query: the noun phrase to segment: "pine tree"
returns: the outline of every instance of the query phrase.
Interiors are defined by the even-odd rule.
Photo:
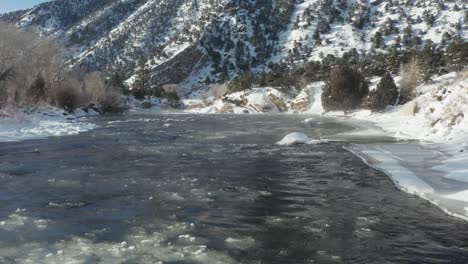
[[[395,105],[398,99],[399,94],[398,89],[390,73],[386,72],[382,77],[379,84],[378,83],[377,88],[369,93],[368,103],[368,107],[374,112],[383,110],[389,105]]]

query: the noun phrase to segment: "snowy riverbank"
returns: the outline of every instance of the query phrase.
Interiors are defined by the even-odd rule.
[[[342,136],[369,137],[386,135],[401,140],[401,143],[352,144],[347,149],[360,157],[371,166],[388,174],[399,188],[405,191],[419,196],[437,205],[450,214],[468,220],[468,118],[468,83],[468,76],[464,73],[453,73],[434,78],[433,84],[418,86],[418,95],[416,99],[403,106],[389,107],[382,113],[373,113],[368,110],[361,110],[348,115],[336,112],[323,114],[354,124],[372,123],[374,126],[358,126],[355,131],[343,134]]]
[[[468,117],[468,75],[460,73],[458,74],[452,73],[434,79],[434,84],[420,86],[418,89],[419,95],[416,99],[404,106],[388,108],[384,113],[372,113],[366,110],[356,112],[348,116],[357,121],[370,121],[383,130],[388,135],[403,140],[416,140],[420,143],[404,142],[397,144],[384,144],[352,145],[349,149],[364,159],[372,166],[385,172],[391,176],[397,186],[410,193],[416,194],[438,205],[451,214],[468,220],[468,120],[464,117]],[[355,130],[354,134],[363,133],[369,135],[380,131],[368,129],[364,131]]]
[[[95,128],[97,126],[82,119],[89,115],[94,115],[98,113],[86,113],[83,111],[79,111],[72,115],[67,113],[60,109],[52,107],[38,107],[40,108],[28,109],[18,109],[13,113],[3,114],[4,118],[0,118],[0,142],[8,142],[47,137],[56,136],[72,135],[87,131]]]

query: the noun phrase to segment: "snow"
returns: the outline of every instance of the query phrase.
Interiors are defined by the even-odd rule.
[[[468,219],[468,213],[464,208],[468,207],[468,154],[467,150],[468,134],[468,120],[464,117],[468,116],[468,77],[466,72],[452,73],[434,78],[432,84],[422,85],[417,88],[419,96],[405,105],[396,107],[390,107],[382,113],[372,113],[367,110],[360,110],[350,115],[355,122],[373,122],[378,128],[368,128],[360,129],[345,134],[366,136],[382,134],[379,129],[388,135],[407,143],[402,147],[389,146],[381,143],[350,146],[350,150],[364,159],[370,165],[389,174],[394,182],[403,190],[420,196],[436,204],[448,213],[464,219]],[[419,145],[426,146],[416,148],[407,140],[417,140]],[[328,113],[329,116],[340,117],[340,113]]]
[[[233,93],[216,100],[212,97],[205,99],[207,100],[187,99],[183,100],[187,112],[202,114],[227,113],[242,114],[282,113],[298,113],[321,114],[323,111],[320,96],[321,96],[320,89],[323,82],[317,82],[309,85],[295,96],[283,93],[279,88],[269,87],[261,87]]]
[[[376,168],[389,174],[397,186],[409,193],[424,196],[434,193],[434,189],[420,178],[413,172],[409,169],[401,165],[402,158],[396,154],[396,150],[392,150],[389,146],[384,147],[376,145],[369,145],[364,147],[360,146],[360,147],[355,146],[350,148],[345,148],[348,150],[359,156],[370,166]],[[352,150],[360,149],[358,153]],[[372,158],[372,162],[368,160]]]
[[[282,140],[276,143],[277,145],[282,146],[290,146],[298,144],[308,144],[310,145],[324,143],[324,141],[315,139],[313,139],[304,134],[304,133],[295,132],[285,136]]]
[[[97,127],[94,124],[80,121],[86,114],[83,112],[77,112],[76,115],[69,115],[60,110],[60,109],[47,107],[49,108],[40,108],[35,110],[31,113],[25,113],[26,110],[16,112],[12,118],[0,118],[0,142],[6,142],[17,141],[55,136],[73,135],[91,130]],[[90,113],[92,116],[94,113]]]
[[[446,197],[449,199],[460,201],[467,202],[468,204],[468,190],[464,191],[463,191],[448,195]]]
[[[246,114],[256,114],[269,112],[270,113],[278,113],[288,110],[282,108],[287,108],[287,104],[291,99],[291,98],[277,89],[270,87],[265,87],[261,88],[256,88],[244,91],[233,93],[215,101],[209,105],[204,105],[202,104],[197,107],[187,109],[187,112],[204,114],[223,113]],[[194,100],[188,100],[187,103],[194,105]]]

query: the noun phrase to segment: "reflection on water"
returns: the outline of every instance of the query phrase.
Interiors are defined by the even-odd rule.
[[[468,263],[468,223],[445,216],[440,210],[420,199],[398,191],[385,175],[365,166],[360,159],[342,149],[344,142],[308,146],[280,147],[273,144],[290,132],[303,132],[314,138],[334,134],[350,129],[324,118],[304,125],[301,121],[305,117],[291,116],[229,116],[160,115],[96,118],[101,128],[81,135],[23,142],[0,144],[0,263]]]

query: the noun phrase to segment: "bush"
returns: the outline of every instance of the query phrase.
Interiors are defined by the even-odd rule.
[[[127,108],[121,96],[122,95],[117,92],[107,92],[106,94],[101,97],[99,101],[101,113],[121,113],[127,110]],[[117,87],[116,90],[118,89]]]
[[[415,90],[418,85],[420,81],[420,73],[419,66],[417,61],[413,59],[408,63],[401,65],[400,70],[400,75],[401,79],[399,82],[400,89],[399,104],[404,104],[412,100],[415,96]]]
[[[77,108],[83,104],[83,96],[81,92],[76,88],[75,87],[77,86],[69,85],[65,85],[63,86],[57,90],[56,95],[56,104],[60,107],[71,113],[73,113]]]
[[[374,112],[383,110],[389,105],[395,105],[398,99],[398,89],[390,73],[386,72],[382,77],[379,84],[378,83],[377,88],[369,93],[368,103],[368,107]]]
[[[40,101],[46,99],[46,84],[44,78],[40,75],[39,75],[30,86],[28,93],[28,96],[31,103],[36,104]]]
[[[363,99],[368,95],[368,85],[363,76],[357,71],[347,66],[339,65],[332,69],[326,82],[322,92],[322,105],[326,111],[342,110],[346,111],[358,108],[362,103]]]

